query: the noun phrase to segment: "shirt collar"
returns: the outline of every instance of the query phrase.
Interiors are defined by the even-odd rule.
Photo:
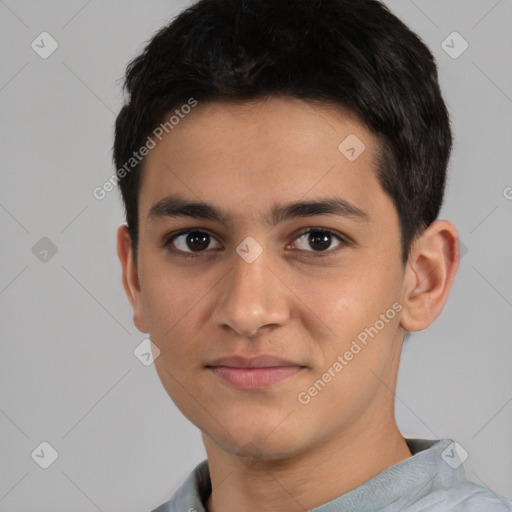
[[[369,512],[389,506],[406,508],[409,503],[413,503],[429,493],[434,488],[441,486],[449,487],[467,479],[462,464],[453,469],[445,457],[456,456],[450,448],[451,439],[437,440],[413,439],[405,439],[413,456],[389,467],[363,484],[333,500],[312,510],[311,512],[328,512],[336,510],[356,510],[360,512]],[[208,461],[204,460],[196,466],[170,500],[168,510],[172,511],[176,510],[206,512],[204,504],[211,493],[211,482],[209,472]]]

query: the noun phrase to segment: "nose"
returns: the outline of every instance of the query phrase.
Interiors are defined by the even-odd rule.
[[[228,276],[222,282],[222,288],[219,294],[213,314],[213,321],[220,327],[234,332],[245,337],[253,337],[262,329],[283,325],[290,319],[290,305],[291,293],[279,278],[276,272],[269,267],[265,251],[254,261],[249,263],[236,253],[233,258],[233,264]]]

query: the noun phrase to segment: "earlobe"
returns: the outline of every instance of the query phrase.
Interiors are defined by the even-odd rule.
[[[130,235],[126,225],[120,225],[117,231],[117,252],[122,268],[122,281],[125,292],[133,310],[133,317],[135,326],[143,333],[148,333],[147,324],[142,301],[142,296],[137,271],[134,262]]]
[[[404,307],[401,318],[401,326],[408,331],[416,331],[424,329],[430,325],[441,312],[447,300],[459,263],[459,248],[457,231],[454,225],[447,221],[437,220],[428,227],[412,246],[407,264],[404,281],[404,292],[403,303]]]

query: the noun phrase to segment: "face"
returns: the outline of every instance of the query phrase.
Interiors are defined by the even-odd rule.
[[[240,105],[218,102],[198,105],[147,156],[139,199],[139,234],[138,285],[133,302],[136,326],[151,337],[160,352],[154,363],[165,389],[183,414],[220,448],[232,454],[252,452],[270,458],[298,455],[333,437],[366,432],[392,418],[394,386],[403,336],[399,321],[405,273],[401,263],[400,228],[395,207],[378,182],[374,157],[378,141],[361,123],[341,111],[311,105],[292,98],[276,98]]]

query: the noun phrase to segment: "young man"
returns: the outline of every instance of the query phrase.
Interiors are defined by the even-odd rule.
[[[156,511],[377,511],[512,510],[511,501],[465,479],[460,447],[450,440],[404,439],[394,418],[394,393],[404,333],[426,329],[440,313],[448,296],[459,262],[457,230],[450,222],[437,219],[442,202],[451,138],[448,115],[439,88],[435,63],[425,44],[376,0],[203,0],[191,6],[157,34],[127,69],[126,87],[130,97],[117,118],[114,156],[128,224],[118,229],[118,252],[123,271],[123,283],[139,330],[150,334],[157,372],[169,396],[188,419],[201,430],[207,456],[170,500]]]

